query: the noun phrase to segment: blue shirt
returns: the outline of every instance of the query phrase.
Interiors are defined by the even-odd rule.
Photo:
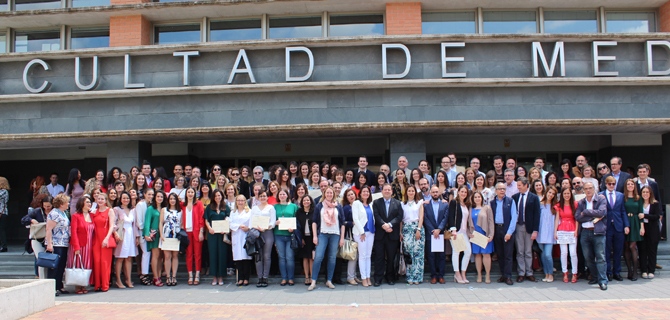
[[[374,218],[372,210],[369,206],[364,206],[367,216],[368,219],[366,225],[365,223],[364,230],[365,232],[369,232],[373,234],[375,233],[375,229]]]
[[[506,234],[512,235],[515,231],[516,225],[518,218],[517,210],[515,202],[513,203],[510,210],[511,218],[510,224]],[[504,224],[503,207],[503,201],[496,197],[495,199],[496,203],[495,222],[497,224]]]
[[[388,216],[389,209],[390,205],[390,199],[388,200],[384,199],[386,211],[386,216]]]
[[[434,215],[437,219],[439,208],[439,206],[441,201],[439,199],[436,201],[435,201],[431,199],[431,204],[433,209]]]

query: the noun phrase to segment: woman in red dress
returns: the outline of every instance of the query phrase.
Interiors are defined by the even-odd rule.
[[[115,216],[113,211],[109,207],[107,195],[103,193],[96,197],[97,208],[96,212],[91,215],[96,232],[94,233],[92,250],[93,262],[92,274],[95,291],[101,291],[105,292],[109,291],[112,260],[113,247],[115,246],[110,247],[110,237],[112,237],[113,225],[110,221],[113,221]]]
[[[76,205],[76,212],[71,217],[71,228],[70,249],[68,253],[66,268],[71,268],[80,267],[86,269],[92,269],[92,240],[95,228],[89,211],[92,205],[90,198],[85,195],[79,199]],[[75,289],[77,294],[83,294],[88,293],[85,286],[77,286]],[[89,278],[89,283],[92,281]]]

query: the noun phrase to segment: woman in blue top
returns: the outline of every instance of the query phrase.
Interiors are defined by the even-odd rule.
[[[285,286],[288,282],[288,285],[293,286],[294,284],[294,276],[295,266],[294,251],[291,247],[291,235],[294,229],[282,230],[279,229],[280,222],[279,218],[295,218],[298,207],[289,201],[289,195],[287,190],[281,189],[278,194],[278,203],[274,205],[277,220],[275,224],[274,232],[275,244],[277,250],[279,261],[279,267],[282,278],[280,285]],[[286,172],[284,169],[282,172]]]
[[[542,250],[541,258],[545,276],[542,282],[553,282],[553,265],[552,250],[555,243],[554,232],[554,226],[556,210],[555,206],[557,203],[557,189],[550,185],[541,201],[541,210],[540,223],[537,240],[536,239]]]
[[[490,284],[491,253],[493,253],[493,239],[495,230],[494,219],[494,215],[490,206],[485,204],[484,203],[484,197],[481,191],[474,191],[472,195],[472,220],[476,231],[486,236],[488,240],[487,246],[483,248],[476,244],[472,243],[472,253],[475,257],[475,264],[477,272],[477,277],[476,282],[481,283],[482,281],[482,264],[486,272],[485,283]]]
[[[313,269],[319,271],[324,258],[327,258],[327,265],[326,286],[331,289],[335,288],[332,283],[332,279],[334,272],[338,247],[344,245],[344,234],[345,230],[343,209],[336,201],[335,191],[332,187],[328,187],[324,192],[321,201],[315,208],[312,223],[312,229],[313,241],[316,246],[316,254]],[[310,291],[315,290],[318,272],[314,272],[312,276],[312,282],[308,289]],[[326,251],[328,251],[328,255],[326,257]]]
[[[358,245],[359,263],[359,268],[363,286],[368,287],[372,285],[370,278],[372,249],[374,241],[375,228],[374,215],[370,188],[364,185],[360,191],[358,199],[352,205],[352,216],[354,223],[352,230],[354,238]]]

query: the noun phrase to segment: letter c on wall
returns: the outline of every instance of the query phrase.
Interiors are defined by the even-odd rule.
[[[30,85],[28,81],[28,74],[33,65],[39,64],[47,71],[51,70],[50,66],[44,61],[40,59],[33,59],[28,63],[24,69],[23,76],[23,83],[25,87],[29,92],[34,93],[42,93],[46,91],[51,87],[52,83],[45,80],[39,88],[35,88]]]

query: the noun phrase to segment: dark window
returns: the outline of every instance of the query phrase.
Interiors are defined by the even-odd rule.
[[[375,35],[384,35],[383,15],[367,15],[339,16],[335,15],[330,17],[330,23],[329,36],[352,36]]]
[[[23,52],[46,51],[60,50],[60,32],[57,30],[50,30],[48,31],[16,31],[15,33],[14,52]]]
[[[105,28],[95,29],[85,29],[73,28],[71,32],[71,49],[96,48],[109,47],[109,29]]]
[[[262,39],[261,19],[255,20],[220,21],[212,21],[210,24],[210,41],[224,41],[245,40]]]

